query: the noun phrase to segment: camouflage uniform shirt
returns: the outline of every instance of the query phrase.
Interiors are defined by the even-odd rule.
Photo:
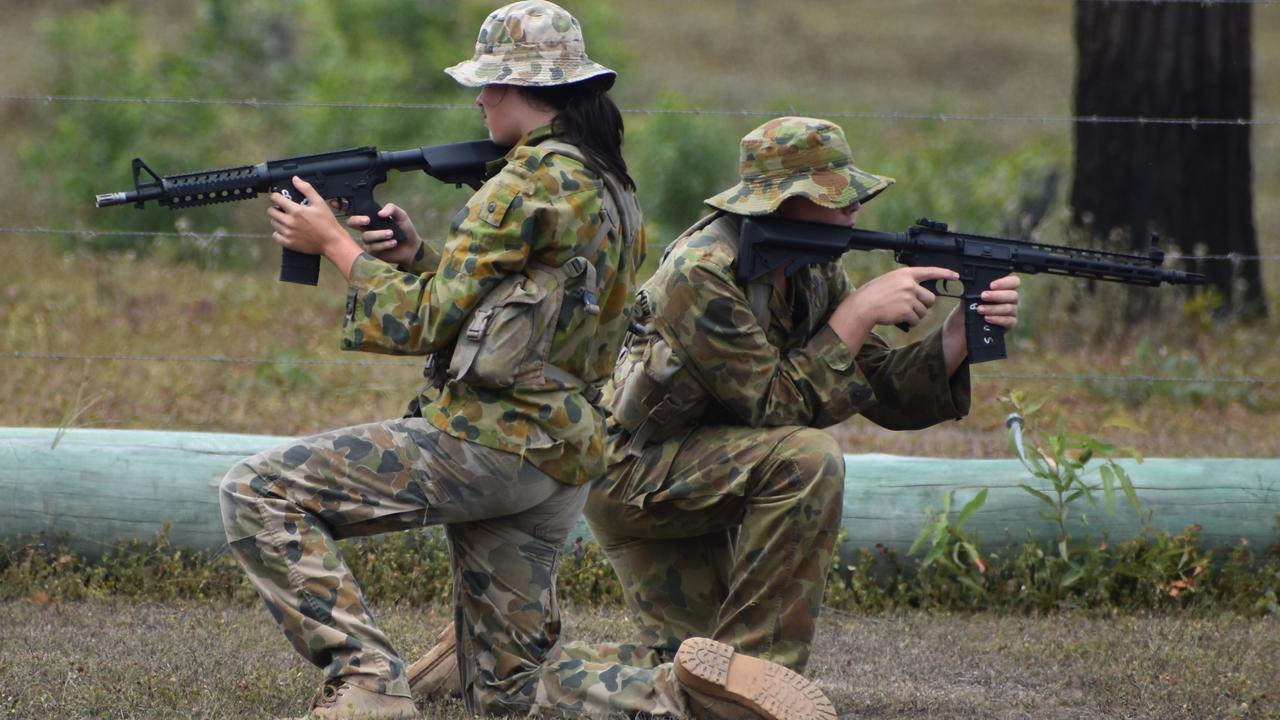
[[[848,349],[826,322],[834,309],[853,288],[839,262],[808,266],[788,278],[787,298],[774,289],[768,303],[767,328],[757,321],[744,288],[735,278],[740,216],[725,213],[708,225],[674,240],[659,268],[642,289],[654,314],[652,325],[712,399],[696,425],[793,426],[827,427],[859,413],[889,429],[918,429],[968,414],[970,396],[967,363],[949,378],[946,373],[940,331],[905,347],[893,348],[873,333],[855,354]],[[611,446],[611,462],[619,462],[625,453],[626,437],[617,435]],[[679,443],[666,443],[674,454]]]
[[[521,273],[531,261],[557,267],[582,252],[600,230],[606,183],[574,158],[540,149],[537,143],[551,136],[546,127],[527,136],[506,155],[506,163],[468,202],[456,216],[441,251],[428,250],[405,271],[364,253],[352,267],[342,341],[343,349],[407,355],[449,351],[476,305],[508,274]],[[438,392],[420,398],[420,414],[443,432],[484,446],[522,455],[551,477],[569,484],[582,484],[604,472],[602,415],[585,400],[580,391],[553,381],[498,389],[479,389],[453,379]],[[644,246],[642,233],[630,244],[620,241],[621,230],[604,242],[592,260],[597,272],[598,316],[566,306],[560,315],[550,347],[550,363],[590,383],[609,375],[629,319],[629,307]]]

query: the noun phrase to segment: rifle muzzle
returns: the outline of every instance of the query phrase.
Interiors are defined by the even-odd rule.
[[[133,198],[129,196],[137,193],[124,192],[120,192],[101,194],[97,194],[95,203],[97,208],[101,208],[133,202]]]

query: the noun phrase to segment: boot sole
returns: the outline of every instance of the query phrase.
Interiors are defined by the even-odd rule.
[[[682,642],[675,659],[675,673],[683,684],[705,695],[742,705],[770,720],[836,720],[837,716],[831,702],[817,686],[800,675],[782,666],[737,652],[729,645],[704,638],[692,638]]]

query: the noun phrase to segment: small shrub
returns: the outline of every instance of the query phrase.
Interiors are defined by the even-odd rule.
[[[1144,338],[1137,343],[1131,359],[1126,361],[1125,373],[1140,378],[1119,380],[1090,378],[1084,381],[1084,387],[1098,396],[1111,398],[1128,406],[1140,406],[1156,398],[1167,398],[1179,404],[1200,407],[1209,405],[1220,408],[1236,403],[1251,410],[1262,410],[1266,405],[1261,386],[1246,382],[1217,382],[1225,373],[1190,349],[1173,350],[1165,346],[1156,346]]]
[[[873,614],[913,609],[945,612],[983,610],[1045,614],[1066,610],[1106,613],[1159,610],[1230,612],[1245,616],[1280,615],[1280,543],[1260,558],[1246,542],[1220,553],[1204,549],[1196,527],[1178,533],[1154,533],[1117,544],[1103,542],[1077,549],[1071,564],[1032,540],[985,556],[981,573],[963,548],[946,562],[928,564],[903,560],[886,547],[848,548],[843,534],[828,574],[824,605],[844,611]],[[257,605],[258,597],[229,553],[194,552],[171,546],[167,526],[148,542],[137,540],[120,543],[95,562],[68,550],[66,539],[0,544],[0,603],[27,599],[44,605],[64,601],[105,601],[122,598],[151,602],[199,601]],[[339,541],[342,554],[372,605],[431,606],[450,602],[452,577],[447,542],[439,528]],[[565,552],[559,569],[559,599],[582,606],[622,606],[621,588],[603,550],[594,541],[578,540]]]

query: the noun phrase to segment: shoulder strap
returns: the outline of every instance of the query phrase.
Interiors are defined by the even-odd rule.
[[[546,151],[572,158],[579,162],[602,178],[606,188],[603,210],[607,219],[605,234],[615,227],[620,228],[620,235],[624,243],[628,245],[632,244],[639,232],[641,220],[639,207],[633,193],[627,192],[613,175],[602,171],[587,159],[580,149],[575,146],[558,139],[548,139],[539,143],[537,147]],[[588,256],[594,255],[603,241],[605,235],[598,235],[584,254]]]
[[[767,332],[770,318],[769,305],[773,289],[766,276],[749,283],[745,289],[745,294],[758,325]],[[732,232],[727,221],[716,227],[713,231],[717,239],[722,240],[733,247],[735,254],[740,246],[740,232]],[[716,212],[705,217],[683,233],[682,237],[707,228],[723,216],[724,212]]]
[[[568,277],[583,276],[584,310],[590,314],[599,313],[597,297],[597,272],[591,260],[599,250],[610,232],[618,231],[624,244],[631,245],[639,231],[639,209],[633,194],[625,192],[610,174],[601,172],[592,165],[577,147],[556,139],[550,139],[537,144],[540,149],[575,159],[603,179],[606,191],[602,203],[603,222],[595,235],[579,254],[557,268],[544,268],[563,280]],[[543,369],[546,377],[564,386],[578,388],[589,403],[599,409],[602,394],[601,390],[605,377],[595,383],[590,383],[560,367],[547,363]]]
[[[773,289],[771,285],[761,280],[756,280],[747,285],[747,298],[758,325],[767,332],[770,317],[768,304],[772,296]]]
[[[723,211],[717,210],[703,217],[682,232],[666,246],[660,259],[659,264],[665,262],[668,256],[679,243],[679,241],[706,228],[726,214]],[[735,248],[737,247],[737,240],[735,235],[732,240]]]

